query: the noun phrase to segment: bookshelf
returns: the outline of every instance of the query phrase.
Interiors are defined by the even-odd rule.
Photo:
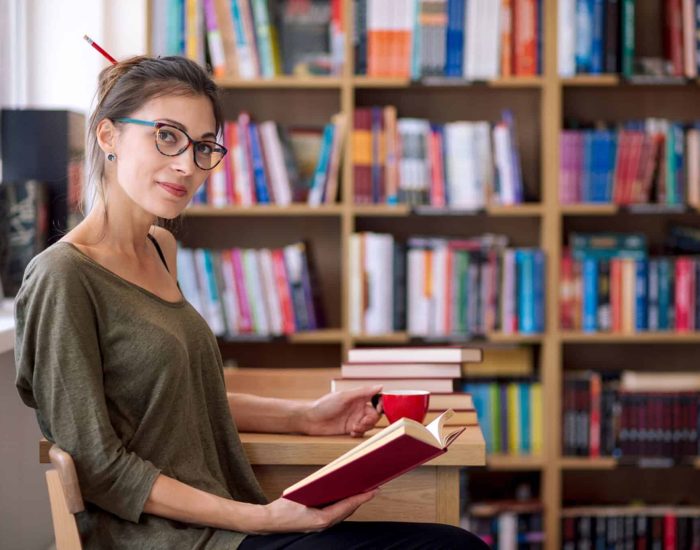
[[[687,369],[700,357],[700,334],[692,333],[605,334],[562,331],[559,327],[559,268],[566,236],[570,231],[641,231],[657,242],[668,220],[681,219],[697,226],[697,211],[690,209],[636,209],[607,204],[559,204],[559,136],[565,117],[620,121],[636,117],[655,116],[684,119],[700,118],[700,97],[696,78],[681,84],[631,84],[616,74],[582,75],[562,79],[557,72],[557,0],[543,0],[543,71],[541,76],[497,79],[484,82],[448,81],[436,78],[414,83],[406,79],[358,76],[353,73],[352,0],[342,0],[346,23],[345,66],[338,77],[279,77],[253,80],[217,79],[224,92],[225,115],[233,119],[243,109],[260,119],[274,119],[284,124],[306,122],[321,125],[335,112],[344,112],[351,121],[355,107],[395,104],[400,116],[422,117],[442,122],[457,120],[496,120],[500,109],[510,107],[516,116],[527,195],[533,201],[513,206],[492,206],[472,212],[411,208],[406,205],[355,205],[353,200],[352,139],[345,140],[339,203],[315,208],[304,205],[212,208],[198,205],[185,212],[182,245],[215,248],[235,246],[278,246],[299,237],[309,237],[317,263],[323,299],[331,329],[276,339],[221,341],[223,357],[235,355],[242,366],[276,367],[282,363],[290,367],[338,367],[350,347],[358,345],[410,345],[414,343],[443,343],[450,339],[418,340],[401,331],[378,335],[353,335],[349,327],[349,240],[355,231],[387,232],[401,238],[414,234],[467,237],[491,231],[507,234],[514,246],[540,246],[546,253],[546,330],[540,335],[490,334],[479,342],[531,345],[539,349],[537,369],[542,385],[545,441],[542,456],[488,456],[486,471],[535,473],[539,480],[539,496],[544,506],[546,549],[560,548],[562,509],[569,498],[589,499],[590,504],[614,502],[616,495],[630,487],[641,468],[619,465],[615,459],[562,456],[561,425],[563,374],[567,368],[595,368],[610,357],[622,366],[649,368],[645,361],[652,349],[664,350],[650,355],[657,365],[668,351],[675,366]],[[692,474],[697,485],[700,458],[673,479]],[[658,484],[665,470],[645,472]],[[670,489],[659,495],[673,495]]]

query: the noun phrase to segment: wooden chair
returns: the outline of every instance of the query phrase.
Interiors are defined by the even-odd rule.
[[[53,469],[46,472],[46,476],[56,545],[56,550],[81,550],[82,546],[76,522],[75,515],[84,510],[84,503],[80,491],[77,475],[72,457],[56,445],[52,445],[49,451],[49,456]]]

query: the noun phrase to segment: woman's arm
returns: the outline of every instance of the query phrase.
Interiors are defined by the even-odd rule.
[[[229,408],[239,431],[246,432],[289,433],[300,433],[312,435],[326,435],[347,434],[357,437],[375,426],[381,414],[370,403],[371,397],[381,390],[381,385],[364,387],[353,390],[329,393],[314,401],[298,401],[274,398],[269,398],[246,394],[228,393]]]
[[[229,406],[233,418],[239,431],[246,432],[273,433],[307,433],[305,420],[312,403],[308,401],[299,401],[275,398],[262,397],[254,395],[237,393],[227,393]]]
[[[144,512],[188,523],[208,526],[253,534],[261,534],[279,532],[306,532],[323,530],[343,520],[353,513],[359,506],[374,497],[377,491],[360,494],[338,502],[322,509],[312,508],[281,498],[267,505],[256,505],[223,498],[192,487],[174,479],[161,474],[156,479],[144,507]]]

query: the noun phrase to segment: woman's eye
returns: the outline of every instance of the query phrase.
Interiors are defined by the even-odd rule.
[[[201,143],[197,144],[197,152],[201,154],[205,154],[208,155],[212,154],[213,150],[212,146],[206,143]]]
[[[159,131],[158,129],[158,139],[163,142],[172,143],[176,142],[176,137],[173,132],[164,129],[160,129]]]

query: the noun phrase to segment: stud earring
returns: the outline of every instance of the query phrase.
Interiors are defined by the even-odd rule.
[[[106,158],[107,158],[108,161],[112,161],[116,160],[116,155],[113,153],[109,153]]]

